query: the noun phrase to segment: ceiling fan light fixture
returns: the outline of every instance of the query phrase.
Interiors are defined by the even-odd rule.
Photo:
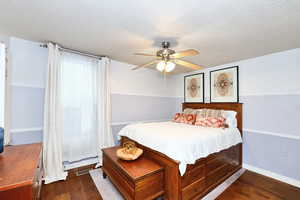
[[[169,48],[171,43],[167,42],[162,42],[162,48],[155,53],[157,54],[139,53],[134,54],[136,55],[151,56],[156,57],[156,59],[151,61],[144,64],[141,64],[133,68],[132,70],[136,70],[136,69],[149,67],[155,64],[156,64],[156,69],[161,72],[170,72],[174,70],[176,65],[182,66],[193,70],[199,70],[203,68],[203,67],[193,63],[183,60],[180,59],[187,56],[194,56],[200,53],[197,50],[193,49],[188,49],[183,51],[177,52],[175,52],[175,50]]]
[[[165,71],[167,72],[171,72],[173,69],[174,71],[174,69],[176,65],[175,63],[168,61],[165,67]]]
[[[157,64],[156,69],[162,72],[162,70],[163,72],[166,66],[166,62],[165,61],[161,61]]]

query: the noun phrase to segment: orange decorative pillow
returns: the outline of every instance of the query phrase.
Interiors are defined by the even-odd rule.
[[[182,116],[183,120],[182,123],[191,124],[189,125],[194,125],[196,120],[196,114],[183,114]]]
[[[180,113],[176,113],[173,119],[171,120],[174,122],[180,123],[184,123],[194,125],[194,124],[196,120],[196,114],[188,114]]]
[[[197,117],[195,123],[195,125],[199,126],[215,128],[225,128],[227,127],[225,121],[227,120],[223,117],[207,117],[205,118]]]
[[[176,113],[173,119],[171,120],[174,122],[181,123],[182,121],[182,115],[184,114],[180,113]]]

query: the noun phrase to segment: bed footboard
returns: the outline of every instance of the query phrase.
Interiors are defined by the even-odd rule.
[[[143,149],[146,156],[151,159],[164,166],[164,171],[165,175],[164,180],[165,194],[164,199],[171,200],[187,200],[198,199],[204,196],[241,168],[240,154],[241,144],[239,144],[230,148],[214,154],[212,154],[205,158],[199,159],[196,163],[192,165],[188,165],[186,172],[183,176],[180,176],[179,169],[179,163],[176,161],[161,153],[144,146],[136,142],[135,142],[138,147]],[[121,143],[123,144],[126,141],[131,140],[126,137],[122,137]]]

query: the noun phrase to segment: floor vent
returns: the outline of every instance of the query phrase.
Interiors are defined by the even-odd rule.
[[[82,175],[89,174],[89,170],[91,169],[82,169],[84,170],[80,170],[76,172],[76,176],[81,176]]]

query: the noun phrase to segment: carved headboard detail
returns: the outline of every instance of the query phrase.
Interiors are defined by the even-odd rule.
[[[237,112],[237,117],[236,115],[238,127],[242,135],[243,125],[242,120],[243,110],[242,108],[243,104],[241,103],[182,103],[182,112],[185,108],[200,109],[205,109],[203,108],[209,109],[213,109],[228,110],[232,110],[236,112]]]

